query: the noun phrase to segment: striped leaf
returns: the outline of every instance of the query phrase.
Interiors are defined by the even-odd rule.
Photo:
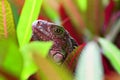
[[[85,47],[81,53],[81,55],[80,55],[76,71],[76,80],[103,80],[103,70],[102,66],[101,57],[100,50],[97,44],[95,43],[97,42],[89,42]]]
[[[21,13],[19,21],[17,27],[17,34],[18,40],[20,47],[24,46],[25,44],[29,43],[32,33],[32,22],[38,18],[39,13],[42,2],[42,0],[25,0],[24,7],[23,5],[22,13]]]
[[[14,23],[13,16],[10,5],[7,0],[0,0],[0,39],[7,38],[13,36],[11,37],[15,37],[16,32],[15,34],[15,28]]]
[[[108,58],[113,66],[120,75],[120,50],[111,42],[103,38],[99,38],[99,42],[102,47],[104,55]]]

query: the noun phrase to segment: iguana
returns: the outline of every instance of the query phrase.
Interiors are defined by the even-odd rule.
[[[77,46],[78,46],[77,42],[71,37],[67,30],[64,29],[64,27],[62,27],[56,24],[43,20],[37,20],[33,22],[32,27],[32,34],[31,41],[53,41],[53,45],[49,52],[49,56],[52,57],[52,58],[55,62],[60,63],[64,62],[64,61],[68,55],[72,52],[76,45]]]

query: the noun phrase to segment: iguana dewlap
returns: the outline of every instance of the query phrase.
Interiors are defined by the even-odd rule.
[[[53,45],[49,52],[49,56],[51,56],[55,62],[62,62],[66,59],[67,55],[71,53],[77,44],[76,42],[70,35],[67,31],[68,30],[66,30],[62,27],[53,23],[45,21],[46,20],[37,20],[33,22],[32,27],[32,36],[31,40],[34,41],[53,41],[54,44]]]

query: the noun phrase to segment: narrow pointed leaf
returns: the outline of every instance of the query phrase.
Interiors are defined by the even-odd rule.
[[[67,58],[65,60],[63,64],[64,65],[69,68],[70,71],[73,72],[75,71],[78,60],[82,50],[85,45],[86,44],[83,44],[79,46],[74,49],[71,54],[69,54]]]
[[[87,5],[86,18],[86,24],[88,25],[86,25],[89,30],[93,33],[93,38],[94,36],[95,35],[99,35],[100,33],[99,34],[102,24],[103,26],[103,16],[104,10],[102,2],[102,0],[87,0]]]
[[[74,27],[77,32],[77,33],[81,34],[82,33],[82,34],[86,34],[85,29],[87,28],[85,27],[86,26],[84,22],[83,19],[77,8],[75,5],[72,0],[62,0],[61,2],[63,3],[63,5],[69,17],[74,24],[76,26]],[[81,29],[80,28],[81,28]],[[82,29],[82,30],[81,29]],[[81,30],[81,31],[80,31]]]
[[[103,70],[102,66],[101,57],[100,50],[97,44],[95,43],[97,42],[89,42],[85,47],[81,53],[81,55],[80,55],[76,71],[76,80],[103,80]]]
[[[43,8],[47,16],[54,22],[60,24],[60,19],[58,11],[55,9],[53,8],[56,7],[58,6],[50,6],[56,3],[55,2],[56,1],[52,0],[54,1],[50,0],[52,1],[48,0],[44,0],[43,3]],[[53,4],[47,4],[45,3],[50,3],[48,2],[54,2]]]
[[[8,0],[11,6],[12,12],[13,12],[13,16],[15,24],[15,28],[17,25],[19,17],[17,5],[16,7],[14,2],[13,4],[13,0]]]
[[[37,67],[34,62],[32,57],[32,53],[39,53],[39,55],[43,56],[41,57],[46,57],[48,53],[50,48],[51,48],[52,44],[52,42],[32,42],[28,44],[21,48],[22,53],[24,60],[24,65],[22,73],[21,78],[23,80],[27,79],[29,76],[36,72],[38,68]]]
[[[24,7],[23,5],[22,13],[21,13],[19,21],[17,27],[17,34],[18,40],[20,47],[24,46],[25,44],[29,43],[32,33],[32,22],[38,18],[39,13],[42,2],[42,0],[25,0]]]
[[[99,42],[102,47],[104,55],[108,58],[113,66],[120,75],[120,50],[111,42],[103,38],[99,38]]]
[[[120,19],[117,18],[120,17],[120,12],[117,13],[112,16],[111,23],[110,21],[111,27],[110,25],[108,29],[109,31],[110,32],[105,35],[106,39],[111,40],[109,41],[114,41],[117,36],[117,35],[120,31]]]
[[[82,12],[86,12],[87,8],[87,0],[76,0],[76,3],[79,7]]]
[[[7,38],[13,36],[11,37],[15,37],[16,32],[15,34],[15,28],[14,23],[13,16],[10,5],[7,0],[0,0],[0,39],[3,38]]]

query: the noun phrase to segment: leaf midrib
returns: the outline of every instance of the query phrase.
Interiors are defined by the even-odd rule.
[[[29,27],[28,27],[27,27],[25,36],[24,36],[22,44],[23,45],[25,40],[26,40],[29,30]],[[32,10],[30,15],[31,17],[34,11],[36,0],[35,0],[33,4],[34,6],[33,5]],[[27,26],[29,26],[30,21],[31,23],[32,18],[30,18],[28,22]]]
[[[7,27],[6,23],[7,24],[6,18],[5,5],[3,4],[5,4],[4,0],[2,0],[2,11],[3,17],[3,21],[4,33],[5,38],[9,37],[8,36]]]

